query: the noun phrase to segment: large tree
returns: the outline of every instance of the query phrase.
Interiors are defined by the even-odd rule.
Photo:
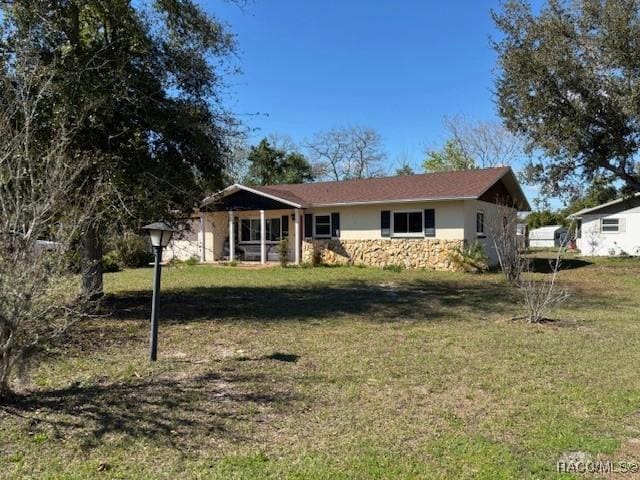
[[[13,67],[18,44],[27,45],[40,63],[55,70],[51,80],[51,94],[41,102],[37,119],[42,137],[55,135],[55,129],[46,126],[74,124],[75,133],[68,147],[70,159],[90,156],[94,160],[82,184],[89,195],[95,182],[104,182],[107,190],[95,215],[83,230],[82,241],[87,275],[83,278],[85,290],[99,295],[102,289],[101,252],[101,233],[110,227],[135,228],[146,222],[175,215],[193,207],[204,192],[220,183],[225,140],[235,123],[221,106],[220,96],[228,55],[234,51],[234,39],[219,22],[207,15],[192,0],[158,0],[147,2],[121,0],[3,1],[1,5],[2,27],[0,34],[0,68],[10,71]]]
[[[640,173],[637,166],[637,154],[640,143],[640,0],[549,0],[536,15],[524,0],[507,0],[493,18],[502,35],[494,44],[499,57],[499,72],[496,89],[499,112],[510,130],[525,137],[530,151],[540,153],[546,159],[530,163],[526,173],[529,180],[542,183],[544,193],[574,195],[584,180],[590,181],[598,175],[609,174],[622,181],[628,190],[640,191]]]
[[[314,177],[312,167],[303,155],[295,150],[287,151],[277,148],[271,144],[266,137],[260,141],[258,145],[251,147],[247,158],[249,163],[247,179],[248,183],[263,185],[287,183],[301,183],[313,181]],[[290,148],[294,148],[292,143]]]

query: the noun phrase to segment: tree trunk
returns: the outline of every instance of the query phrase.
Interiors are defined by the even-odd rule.
[[[88,298],[93,300],[102,297],[103,293],[102,247],[102,243],[100,237],[98,228],[92,224],[87,227],[82,243],[82,292]]]

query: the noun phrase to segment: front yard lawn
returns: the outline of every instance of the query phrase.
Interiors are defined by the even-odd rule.
[[[106,304],[115,314],[81,323],[72,331],[67,346],[50,352],[44,362],[34,370],[22,398],[0,408],[0,478],[169,478],[365,478],[557,478],[556,461],[572,452],[595,459],[640,462],[640,260],[587,260],[571,259],[560,280],[574,292],[569,302],[551,315],[558,320],[537,326],[510,319],[521,314],[498,274],[479,275],[352,268],[251,269],[209,266],[175,267],[164,269],[158,363],[147,362],[151,268],[106,275]]]

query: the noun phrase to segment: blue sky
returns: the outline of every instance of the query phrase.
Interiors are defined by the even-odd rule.
[[[270,133],[288,134],[299,143],[316,132],[336,127],[358,124],[375,128],[383,136],[390,169],[397,165],[399,156],[406,151],[412,164],[419,168],[426,147],[438,147],[446,137],[442,122],[444,116],[463,115],[469,119],[486,120],[495,119],[495,105],[492,91],[495,74],[495,55],[490,46],[490,36],[496,33],[490,17],[490,9],[498,6],[498,1],[459,0],[443,1],[421,0],[256,0],[242,9],[233,3],[214,0],[202,3],[208,11],[227,23],[238,38],[240,65],[244,73],[229,80],[232,85],[229,105],[253,131],[253,142]],[[531,201],[536,193],[528,189]]]

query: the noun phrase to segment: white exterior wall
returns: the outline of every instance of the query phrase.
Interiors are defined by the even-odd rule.
[[[640,255],[640,206],[622,212],[606,214],[601,213],[587,214],[583,215],[582,220],[581,237],[577,241],[577,246],[583,255],[590,256]],[[602,218],[620,218],[620,232],[601,232],[601,222]]]
[[[491,236],[492,224],[495,228],[503,221],[499,218],[499,206],[493,203],[477,200],[470,200],[465,202],[465,214],[466,218],[465,225],[466,237],[467,245],[471,245],[476,241],[480,242],[483,246],[489,260],[490,265],[497,265],[498,259],[492,235]],[[478,211],[484,212],[484,234],[480,235],[476,230],[476,216]],[[514,237],[514,241],[516,241],[516,225],[514,224],[512,233]]]
[[[306,209],[303,213],[326,215],[336,212],[340,214],[340,239],[349,240],[389,239],[381,235],[380,220],[382,210],[389,210],[393,215],[393,211],[406,211],[415,210],[422,211],[432,207],[435,211],[435,222],[436,232],[435,237],[426,237],[431,238],[452,240],[465,238],[465,220],[464,201],[459,201],[433,202],[396,203],[385,204],[323,207]],[[424,237],[424,235],[417,235],[417,237]]]
[[[394,211],[422,211],[427,208],[435,210],[435,237],[426,237],[419,234],[415,237],[440,240],[465,240],[469,245],[478,240],[483,244],[491,263],[495,264],[497,260],[490,234],[489,223],[497,214],[497,206],[491,203],[473,200],[444,201],[378,204],[310,208],[301,210],[300,223],[304,226],[304,214],[321,214],[328,215],[336,212],[340,214],[340,240],[367,240],[384,239],[392,242],[394,237],[382,237],[380,225],[381,211],[388,210],[393,214]],[[224,243],[229,233],[229,219],[228,212],[205,212],[205,261],[209,262],[222,260]],[[194,217],[194,231],[198,231],[198,237],[189,241],[174,241],[175,248],[167,251],[167,259],[173,257],[186,259],[192,256],[202,257],[202,237],[199,217]],[[294,230],[293,209],[265,210],[266,219],[289,215],[289,259],[294,260]],[[485,236],[476,235],[476,212],[481,209],[485,214]],[[260,211],[235,212],[235,221],[239,222],[243,218],[260,218]],[[268,244],[276,246],[277,242]]]

